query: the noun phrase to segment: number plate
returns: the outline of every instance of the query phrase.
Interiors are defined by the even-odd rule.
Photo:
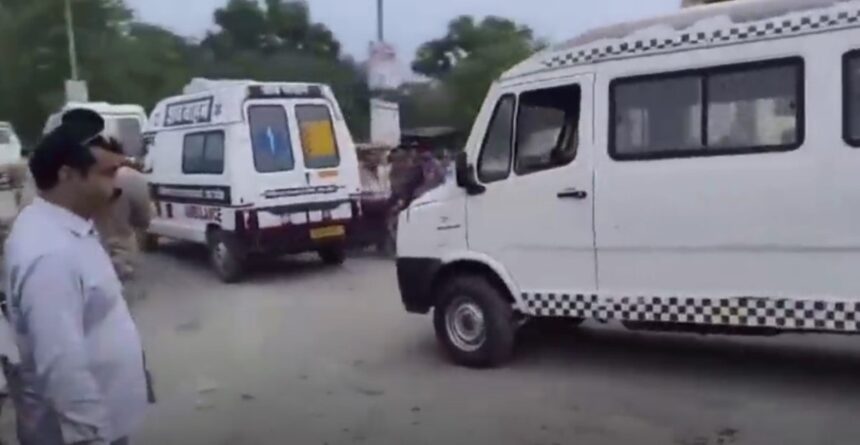
[[[310,230],[310,235],[311,239],[316,240],[327,238],[337,237],[341,237],[345,235],[345,230],[344,226],[332,226],[328,227],[324,227]]]

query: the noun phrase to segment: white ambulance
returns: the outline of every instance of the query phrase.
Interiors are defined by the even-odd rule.
[[[356,150],[342,112],[330,88],[324,85],[305,83],[264,83],[248,81],[194,79],[186,88],[183,95],[162,100],[152,112],[145,137],[148,148],[147,165],[156,214],[150,229],[151,235],[201,243],[209,247],[213,268],[224,282],[240,280],[248,255],[298,253],[316,250],[325,262],[339,264],[345,259],[346,236],[358,211],[360,187]]]
[[[621,322],[631,329],[753,334],[796,332],[860,333],[860,35],[860,0],[759,0],[688,8],[673,15],[598,29],[540,53],[510,70],[492,87],[457,166],[457,182],[417,199],[400,219],[398,272],[402,298],[408,312],[426,313],[433,309],[436,335],[457,363],[474,366],[498,365],[510,356],[518,325],[532,317]]]
[[[65,105],[56,113],[51,115],[46,122],[43,133],[47,133],[60,125],[63,114],[71,109],[86,109],[91,110],[101,115],[105,121],[104,135],[115,138],[122,143],[125,154],[130,157],[143,158],[143,143],[142,132],[147,120],[146,110],[141,106],[130,104],[112,104],[104,102],[70,102]]]

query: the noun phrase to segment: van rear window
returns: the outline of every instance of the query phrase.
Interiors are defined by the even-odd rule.
[[[254,162],[256,170],[261,173],[269,173],[287,171],[294,169],[294,157],[285,107],[278,105],[255,105],[248,108],[248,115]]]
[[[792,150],[800,146],[803,139],[803,61],[799,58],[787,59],[629,78],[614,81],[611,86],[610,156],[618,160],[657,159],[680,157],[725,155]]]
[[[324,105],[298,105],[296,109],[296,116],[300,129],[305,167],[317,169],[337,167],[340,162],[337,144],[333,125],[328,107]]]

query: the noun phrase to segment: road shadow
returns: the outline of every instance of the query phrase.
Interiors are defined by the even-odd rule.
[[[673,334],[627,331],[620,328],[605,328],[599,325],[578,328],[534,323],[523,328],[518,338],[517,350],[511,367],[519,369],[539,368],[548,371],[581,371],[610,376],[626,377],[631,375],[656,377],[669,376],[698,382],[711,381],[730,387],[755,385],[782,390],[813,391],[821,395],[832,393],[860,394],[860,348],[852,348],[850,340],[860,341],[860,337],[786,335],[766,338],[686,334]]]
[[[324,264],[314,252],[294,255],[253,257],[249,259],[244,282],[252,281],[259,284],[285,279],[296,280],[334,272],[343,266]],[[180,261],[202,273],[211,271],[207,249],[203,246],[195,243],[175,241],[161,243],[155,255],[164,255]],[[361,250],[349,250],[347,260],[358,259],[369,261],[392,262],[390,258],[380,255],[368,249]],[[212,272],[213,281],[218,279]]]

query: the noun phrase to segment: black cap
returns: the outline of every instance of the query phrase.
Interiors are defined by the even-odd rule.
[[[71,136],[83,145],[87,145],[102,133],[105,127],[105,121],[99,114],[91,110],[85,109],[72,109],[63,114],[61,127],[65,127]]]

